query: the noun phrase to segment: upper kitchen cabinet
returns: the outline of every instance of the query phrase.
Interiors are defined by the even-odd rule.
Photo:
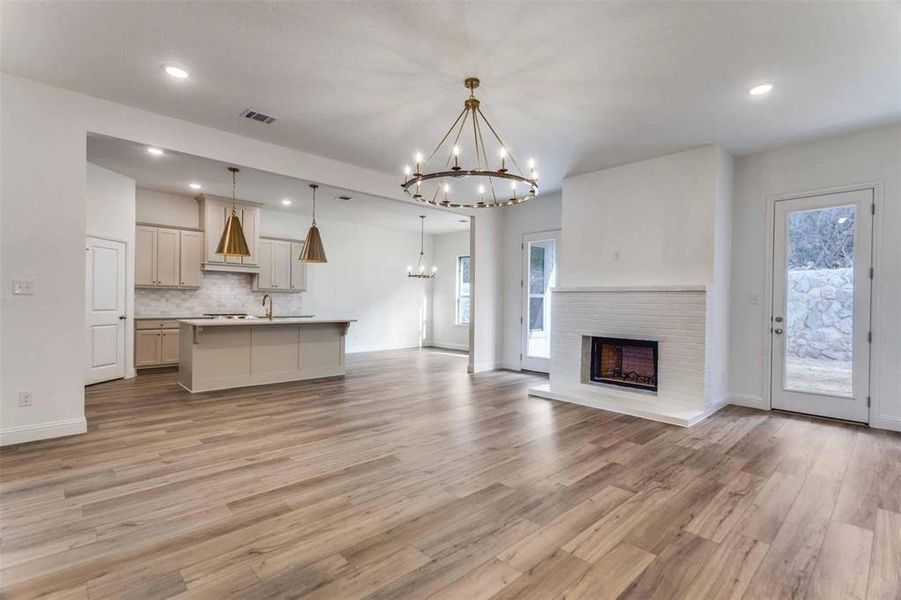
[[[200,288],[202,278],[201,273],[201,258],[203,234],[199,231],[160,227],[149,225],[138,225],[136,229],[135,256],[135,287]]]
[[[259,273],[254,282],[254,289],[262,291],[277,292],[300,292],[306,290],[306,265],[298,259],[304,245],[302,241],[267,238],[261,237],[259,241]]]
[[[201,215],[205,237],[203,265],[204,270],[247,272],[255,273],[259,272],[259,260],[258,256],[260,219],[260,207],[247,203],[239,203],[235,204],[236,211],[242,225],[242,229],[250,251],[250,256],[244,257],[226,257],[216,252],[227,218],[231,213],[233,204],[230,200],[221,200],[201,195],[198,199],[201,206]]]

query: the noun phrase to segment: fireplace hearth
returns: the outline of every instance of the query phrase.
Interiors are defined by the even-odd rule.
[[[658,384],[658,341],[598,337],[591,337],[590,370],[590,382],[608,384],[653,392],[657,392]]]

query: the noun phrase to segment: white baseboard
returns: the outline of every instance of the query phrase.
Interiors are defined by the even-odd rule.
[[[764,399],[760,396],[737,394],[729,394],[727,398],[728,403],[730,404],[763,410],[768,410],[768,408],[765,404]]]
[[[520,362],[501,362],[499,368],[514,371],[522,371]]]
[[[53,422],[7,428],[0,431],[0,446],[4,446],[52,438],[81,434],[87,432],[86,418],[79,418]]]
[[[495,362],[486,362],[484,363],[475,364],[470,372],[475,373],[497,370],[499,364]]]
[[[468,344],[460,344],[449,342],[431,341],[424,346],[433,348],[454,350],[463,351],[468,351],[469,349]]]

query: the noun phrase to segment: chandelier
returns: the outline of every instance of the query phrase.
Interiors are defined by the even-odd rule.
[[[437,273],[437,266],[433,266],[427,272],[424,263],[424,221],[426,217],[425,215],[420,215],[421,223],[421,240],[419,257],[418,262],[418,266],[416,270],[411,266],[407,266],[407,277],[412,278],[430,279],[436,277]]]
[[[509,151],[483,113],[473,91],[480,85],[479,79],[471,77],[463,81],[470,94],[464,103],[464,108],[428,158],[417,152],[415,156],[415,169],[405,166],[402,189],[418,202],[452,208],[489,208],[516,205],[538,195],[538,179],[534,159],[527,162],[528,176]],[[437,158],[436,162],[446,161],[429,171],[429,164]],[[488,156],[497,156],[495,160],[496,169],[492,169]],[[469,167],[460,166],[460,161],[469,158]],[[486,145],[486,131],[494,137]]]

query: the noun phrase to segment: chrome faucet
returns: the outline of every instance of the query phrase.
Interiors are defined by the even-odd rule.
[[[262,300],[262,305],[266,308],[266,300],[269,299],[269,307],[266,316],[269,320],[273,320],[273,310],[272,299],[269,294],[265,294]]]

